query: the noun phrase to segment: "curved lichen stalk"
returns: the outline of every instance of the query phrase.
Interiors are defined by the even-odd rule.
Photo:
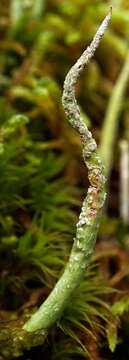
[[[40,329],[46,329],[52,325],[57,320],[58,320],[68,302],[69,298],[84,276],[86,267],[89,265],[91,255],[93,251],[97,233],[100,222],[102,209],[106,196],[104,188],[105,181],[104,168],[98,153],[96,143],[88,129],[81,118],[79,109],[74,95],[76,82],[80,73],[90,60],[94,53],[105,31],[111,16],[111,8],[109,13],[101,25],[91,44],[76,63],[71,69],[66,77],[64,84],[63,98],[62,99],[64,108],[71,124],[79,132],[83,146],[83,157],[87,167],[90,184],[87,196],[83,203],[77,227],[76,235],[70,257],[67,265],[62,276],[47,299],[40,307],[37,311],[24,326],[24,329],[30,332]]]

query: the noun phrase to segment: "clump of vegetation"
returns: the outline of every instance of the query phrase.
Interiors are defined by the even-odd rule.
[[[24,357],[28,358],[25,348],[29,351],[29,357],[35,357],[35,349],[31,350],[33,336],[25,339],[21,329],[24,323],[48,296],[61,274],[68,259],[80,205],[83,198],[83,189],[87,187],[87,178],[81,158],[81,148],[78,136],[66,121],[61,102],[61,95],[63,83],[66,74],[84,48],[88,45],[109,8],[109,2],[66,0],[61,1],[55,0],[30,2],[13,0],[9,2],[1,1],[0,8],[1,47],[0,70],[0,180],[1,184],[0,201],[1,214],[0,219],[0,251],[1,263],[0,302],[1,306],[0,317],[0,354],[2,359],[18,357],[24,352]],[[108,172],[111,176],[108,191],[111,195],[107,200],[107,214],[103,219],[99,235],[100,241],[97,245],[93,260],[100,263],[93,271],[91,266],[58,322],[49,331],[36,334],[34,346],[41,345],[36,350],[41,355],[53,359],[69,359],[89,357],[91,359],[112,358],[111,352],[114,352],[114,359],[118,359],[121,355],[126,358],[129,350],[127,342],[129,325],[128,314],[128,273],[128,223],[118,217],[118,157],[117,152],[112,157],[114,145],[119,134],[128,142],[128,74],[126,70],[128,60],[129,6],[127,1],[114,4],[111,25],[87,70],[79,80],[77,88],[77,94],[83,120],[90,129],[94,123],[94,136],[101,144],[101,155],[107,153],[103,161],[108,158]],[[101,141],[100,130],[106,110],[108,108],[104,123],[110,125],[111,106],[113,102],[113,126],[111,147],[104,150],[105,140]],[[121,77],[117,78],[122,67]],[[47,335],[49,340],[43,343]],[[107,135],[107,130],[102,133]],[[108,214],[113,216],[112,220]]]

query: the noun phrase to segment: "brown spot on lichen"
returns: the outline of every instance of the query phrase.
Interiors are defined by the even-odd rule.
[[[80,134],[81,141],[84,146],[86,142],[86,138],[85,134]]]
[[[92,169],[89,174],[89,179],[92,186],[96,188],[99,188],[101,184],[102,176],[100,169],[96,168],[94,169]]]

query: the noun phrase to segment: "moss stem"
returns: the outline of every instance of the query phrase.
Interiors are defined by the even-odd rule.
[[[111,98],[110,99],[105,118],[104,123],[102,130],[100,149],[100,152],[103,163],[106,165],[106,175],[109,176],[111,169],[112,165],[114,148],[114,144],[116,139],[119,121],[120,112],[121,112],[124,95],[128,82],[129,76],[129,50],[122,70],[114,87]]]

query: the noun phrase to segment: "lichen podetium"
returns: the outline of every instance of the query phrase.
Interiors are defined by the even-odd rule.
[[[59,319],[71,295],[82,279],[85,273],[85,271],[90,262],[91,255],[93,251],[100,222],[102,213],[102,209],[106,197],[105,188],[104,190],[105,181],[104,168],[97,150],[97,145],[86,125],[84,123],[80,115],[80,111],[75,98],[75,88],[76,82],[80,73],[89,62],[94,54],[107,27],[111,17],[112,9],[110,9],[109,13],[104,20],[98,30],[91,44],[83,53],[79,59],[69,72],[66,77],[64,84],[64,88],[62,100],[63,106],[70,123],[79,133],[80,135],[83,147],[83,155],[84,161],[88,169],[88,174],[90,185],[86,198],[83,203],[77,226],[77,231],[73,246],[68,263],[61,278],[59,280],[51,293],[46,300],[24,326],[24,330],[31,332],[41,329],[48,329],[53,323]]]

